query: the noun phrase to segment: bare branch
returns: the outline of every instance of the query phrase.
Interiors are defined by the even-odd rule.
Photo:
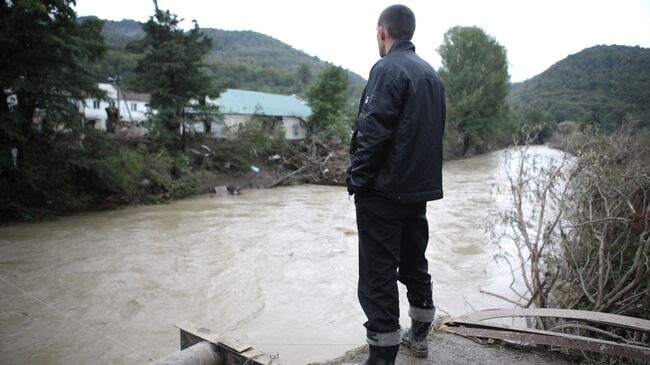
[[[516,302],[504,296],[479,288],[479,292],[485,294],[498,298],[515,305],[521,308],[523,308],[523,306],[518,302]]]
[[[607,217],[605,218],[599,219],[583,222],[573,225],[567,227],[574,228],[580,227],[584,226],[591,225],[598,223],[613,221],[620,221],[627,222],[630,220],[626,218],[616,217]]]
[[[604,271],[605,261],[604,255],[605,251],[605,234],[607,230],[607,222],[602,233],[597,236],[599,243],[598,256],[598,290],[596,298],[596,306],[600,305],[604,299],[605,275]]]
[[[604,305],[599,308],[600,311],[606,311],[620,299],[624,295],[635,288],[645,279],[645,270],[647,262],[647,254],[650,244],[650,237],[648,237],[644,244],[640,246],[637,252],[638,255],[635,259],[635,264],[629,269],[636,268],[636,274],[634,280],[626,286],[617,292],[610,292],[614,294]],[[645,252],[646,254],[640,254]]]

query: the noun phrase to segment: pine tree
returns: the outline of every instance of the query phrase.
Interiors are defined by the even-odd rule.
[[[144,55],[138,62],[134,84],[135,88],[151,95],[150,107],[159,111],[154,120],[164,145],[172,150],[179,150],[183,141],[185,126],[189,116],[186,112],[190,106],[197,109],[198,105],[192,105],[192,100],[202,102],[206,96],[216,98],[220,92],[205,69],[204,60],[212,46],[212,40],[204,35],[195,20],[192,29],[186,32],[178,26],[181,20],[168,10],[162,11],[156,7],[155,13],[143,27],[145,38],[133,43],[128,48],[140,50]]]
[[[22,144],[24,148],[33,138],[32,131],[36,117],[42,117],[42,122],[38,125],[43,133],[50,132],[64,124],[67,128],[78,126],[78,114],[70,100],[75,99],[82,100],[89,95],[99,97],[103,94],[99,89],[96,81],[87,70],[88,63],[101,57],[105,49],[101,34],[102,22],[96,19],[88,19],[81,23],[77,22],[76,14],[72,8],[73,0],[16,0],[0,2],[0,90],[4,92],[0,105],[0,143],[4,148],[17,143]],[[8,156],[3,149],[2,156]]]
[[[0,103],[0,218],[9,217],[27,219],[49,211],[60,208],[65,204],[74,205],[73,198],[79,196],[69,193],[74,179],[80,174],[69,165],[69,160],[80,154],[85,131],[81,128],[81,116],[73,100],[82,100],[87,97],[103,97],[96,81],[88,71],[88,64],[101,57],[105,49],[101,34],[102,22],[94,19],[78,22],[73,6],[74,0],[13,0],[0,2],[0,89],[2,96]]]

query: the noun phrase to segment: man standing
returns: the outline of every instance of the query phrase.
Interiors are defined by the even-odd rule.
[[[359,238],[359,269],[358,298],[368,320],[365,324],[370,357],[363,364],[393,365],[401,344],[418,357],[428,357],[427,334],[435,314],[427,259],[425,253],[428,242],[427,201],[442,199],[442,139],[445,123],[445,102],[443,85],[434,69],[417,55],[411,41],[415,28],[415,16],[407,6],[394,5],[385,9],[380,15],[377,27],[377,42],[381,58],[373,67],[361,99],[357,120],[350,147],[350,165],[347,175],[348,194],[354,194]],[[398,280],[406,286],[412,326],[402,334],[399,322]]]

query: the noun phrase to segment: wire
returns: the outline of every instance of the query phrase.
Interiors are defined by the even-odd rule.
[[[152,360],[147,356],[139,352],[134,348],[98,330],[91,327],[60,310],[30,293],[22,289],[4,278],[0,275],[0,280],[4,281],[7,284],[19,291],[20,293],[28,296],[63,316],[64,318],[68,319],[85,328],[110,340],[115,343],[120,345],[126,348],[131,351],[127,355],[133,354],[134,353],[150,361]]]
[[[246,341],[246,345],[258,346],[256,345],[269,346],[362,346],[366,343],[266,343],[258,342],[254,343]]]

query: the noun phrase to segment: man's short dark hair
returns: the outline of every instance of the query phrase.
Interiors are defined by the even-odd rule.
[[[413,12],[406,6],[397,4],[399,5],[393,5],[385,9],[381,14],[378,21],[378,26],[384,26],[387,30],[390,37],[396,40],[411,40],[415,30],[415,17]]]

